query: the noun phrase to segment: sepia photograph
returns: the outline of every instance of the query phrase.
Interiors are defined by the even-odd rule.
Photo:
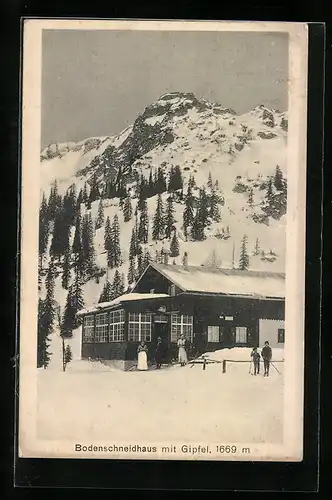
[[[30,457],[143,459],[301,461],[303,450],[304,307],[307,25],[301,23],[53,20],[25,20],[23,35],[21,275],[19,343],[20,354],[19,457]]]

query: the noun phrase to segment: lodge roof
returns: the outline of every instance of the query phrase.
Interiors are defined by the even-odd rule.
[[[161,298],[165,298],[170,296],[167,294],[135,293],[128,293],[120,296],[111,301],[99,303],[91,307],[83,309],[77,312],[77,316],[79,316],[112,308],[124,302],[139,300],[144,300],[154,298],[152,299]]]
[[[139,281],[143,279],[146,272],[151,267],[161,274],[184,292],[214,294],[247,296],[259,298],[285,298],[285,274],[272,272],[247,270],[213,268],[202,266],[185,266],[162,264],[151,262],[148,266],[133,289],[134,292]]]

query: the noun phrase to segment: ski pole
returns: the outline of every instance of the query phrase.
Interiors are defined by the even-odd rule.
[[[281,376],[281,373],[275,366],[271,361],[270,363]]]

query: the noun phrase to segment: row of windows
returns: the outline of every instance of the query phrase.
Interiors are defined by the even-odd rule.
[[[224,331],[223,327],[215,326],[208,326],[208,342],[217,343],[223,340],[223,335]],[[247,327],[239,326],[235,328],[234,334],[235,336],[235,343],[240,344],[246,344],[248,340],[248,331]],[[284,343],[285,339],[285,329],[278,329],[278,343]]]
[[[94,318],[92,314],[84,318],[83,331],[83,342],[91,343],[94,342],[100,343],[107,342],[119,342],[124,340],[124,310],[108,313],[101,313],[96,315],[95,326],[95,336],[94,333]],[[129,313],[128,322],[128,341],[142,341],[151,342],[152,318],[151,314],[139,313]],[[171,315],[171,341],[176,342],[182,334],[190,341],[193,342],[193,317],[186,315],[177,315]],[[165,317],[159,317],[159,322],[165,322]]]

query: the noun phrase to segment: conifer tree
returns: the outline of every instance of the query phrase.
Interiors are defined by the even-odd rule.
[[[201,241],[206,238],[204,230],[207,225],[209,221],[209,217],[208,204],[206,193],[204,188],[200,189],[200,194],[198,202],[198,205],[194,219],[191,230],[192,237],[194,241]]]
[[[107,255],[107,266],[112,268],[113,266],[114,268],[114,249],[113,240],[112,229],[110,219],[111,218],[107,217],[105,226],[104,237],[104,247],[106,251]]]
[[[39,269],[42,270],[43,266],[43,261],[47,248],[50,226],[48,215],[48,208],[45,193],[43,193],[43,196],[40,209],[39,222]]]
[[[259,243],[259,239],[257,237],[256,240],[254,248],[253,255],[258,255],[262,252],[261,251]]]
[[[81,320],[76,316],[77,312],[84,307],[84,302],[83,295],[80,278],[76,275],[74,283],[69,287],[67,295],[61,328],[61,336],[64,338],[71,338],[73,330],[74,330],[81,324]]]
[[[101,228],[104,224],[104,212],[102,200],[101,198],[98,206],[98,210],[96,222],[96,229],[97,229]]]
[[[50,346],[48,316],[45,309],[45,300],[39,298],[38,305],[38,319],[37,342],[37,368],[42,368],[46,369],[49,363],[51,354],[48,350]]]
[[[71,274],[70,259],[71,255],[69,247],[68,247],[65,253],[63,265],[62,280],[62,287],[67,290],[68,288]]]
[[[91,181],[91,185],[89,197],[90,206],[95,201],[100,198],[99,188],[98,187],[96,174],[95,173],[92,177]]]
[[[213,185],[212,176],[211,177],[211,172],[209,172],[207,185],[208,187],[208,188],[212,189]]]
[[[131,199],[130,195],[126,195],[128,196],[125,198],[123,206],[124,222],[128,222],[131,220],[132,216],[132,208]]]
[[[113,220],[113,222],[111,232],[112,239],[113,245],[113,266],[110,267],[119,267],[122,263],[121,253],[120,238],[120,229],[119,220],[117,214],[115,214]]]
[[[164,209],[161,194],[158,194],[157,205],[155,215],[153,221],[153,225],[152,236],[153,240],[157,241],[162,239],[164,235]]]
[[[179,165],[174,166],[176,167],[171,167],[168,189],[169,192],[172,192],[183,189],[183,181],[181,171]]]
[[[213,187],[211,187],[212,191],[210,198],[210,213],[211,219],[215,222],[220,222],[221,218],[219,205],[220,203],[220,199],[215,190]]]
[[[83,219],[82,230],[82,237],[81,237],[83,257],[84,267],[87,277],[91,277],[95,264],[94,234],[92,218],[91,213],[85,215]]]
[[[177,236],[176,231],[174,231],[173,237],[171,241],[170,248],[170,255],[171,257],[175,257],[179,256],[180,252],[179,242]]]
[[[248,270],[250,264],[249,255],[247,249],[247,237],[245,234],[242,239],[241,246],[240,256],[239,265],[239,269],[242,270]]]
[[[156,187],[153,176],[152,172],[152,168],[150,166],[149,174],[148,185],[150,196],[154,196],[156,193]]]
[[[76,219],[74,238],[72,248],[72,253],[74,254],[75,270],[76,275],[81,276],[83,272],[84,268],[84,258],[82,246],[81,225],[81,218],[80,213]]]
[[[137,203],[138,210],[142,211],[143,208],[146,204],[147,194],[148,189],[147,188],[147,183],[145,178],[142,174],[138,186],[138,205]]]
[[[72,351],[70,346],[68,344],[65,349],[64,358],[65,366],[72,361]]]
[[[136,276],[135,261],[135,257],[131,257],[129,261],[129,265],[127,279],[129,284],[130,284],[134,283]]]
[[[114,298],[112,294],[112,287],[110,281],[107,279],[102,290],[98,303],[109,302],[114,299]]]
[[[284,181],[282,172],[279,166],[277,164],[273,181],[276,190],[281,191],[283,190],[283,181]]]
[[[147,243],[148,241],[149,224],[148,215],[148,209],[146,199],[144,199],[142,203],[142,205],[140,213],[140,218],[137,237],[138,235],[138,241],[141,243]]]
[[[138,245],[137,234],[135,226],[134,226],[132,230],[131,238],[130,242],[129,253],[129,259],[130,259],[134,258],[137,254]]]
[[[88,192],[87,183],[85,182],[84,184],[82,196],[82,203],[87,203],[89,196],[88,197]]]
[[[253,190],[252,187],[249,191],[248,199],[248,203],[251,208],[253,207]]]
[[[113,280],[112,285],[112,294],[114,298],[115,298],[123,294],[124,288],[120,272],[116,269]]]
[[[164,173],[161,167],[159,166],[157,171],[155,192],[157,193],[155,194],[161,194],[167,191],[167,187],[166,178],[165,179]]]
[[[167,199],[167,203],[165,221],[165,235],[168,240],[171,236],[173,228],[175,222],[174,213],[173,198],[171,194]]]
[[[219,189],[219,183],[218,178],[215,182],[215,190],[218,191]]]
[[[192,225],[194,218],[194,198],[192,194],[192,190],[191,183],[189,182],[187,194],[185,198],[185,206],[183,214],[183,227],[186,238],[187,238],[188,234],[188,228]]]
[[[50,220],[54,220],[54,218],[58,208],[59,195],[58,191],[57,180],[55,180],[51,187],[49,199],[48,204],[48,215]]]

